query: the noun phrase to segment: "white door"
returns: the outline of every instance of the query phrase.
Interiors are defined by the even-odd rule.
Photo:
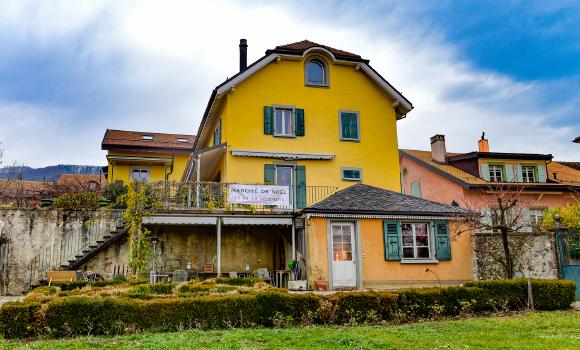
[[[333,287],[356,287],[356,281],[355,246],[354,223],[331,223],[332,257],[332,267]]]

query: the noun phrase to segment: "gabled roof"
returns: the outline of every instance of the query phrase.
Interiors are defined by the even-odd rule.
[[[324,200],[304,209],[304,213],[370,214],[381,215],[438,216],[460,215],[466,213],[466,210],[458,207],[443,204],[415,197],[372,186],[361,184],[357,184],[340,191]]]
[[[192,150],[195,140],[195,135],[181,134],[172,134],[137,131],[131,131],[107,129],[102,142],[102,149],[107,150],[113,148],[123,147],[148,148],[155,148],[169,150]]]
[[[338,59],[359,61],[360,62],[368,62],[368,60],[363,60],[361,56],[359,55],[342,50],[333,48],[332,47],[320,44],[307,40],[303,40],[301,41],[283,45],[276,46],[276,48],[272,50],[267,50],[265,54],[276,53],[297,54],[301,55],[305,53],[308,49],[319,47],[325,49],[330,52]]]
[[[489,182],[477,176],[471,174],[448,163],[443,164],[433,161],[431,151],[401,149],[399,153],[401,157],[408,158],[430,170],[451,180],[467,188],[475,189],[498,185],[514,185],[513,182],[498,183],[496,182]],[[557,162],[549,162],[547,166],[547,177],[550,182],[544,183],[528,183],[522,184],[531,190],[552,188],[560,190],[573,186],[580,186],[580,172],[562,165]],[[447,153],[449,159],[460,159],[462,154],[458,153]],[[511,158],[507,157],[504,159],[519,159],[521,158]],[[504,154],[513,155],[510,152]],[[523,156],[521,159],[529,159]],[[556,178],[554,178],[554,172],[556,172]]]
[[[361,56],[352,53],[309,41],[304,39],[303,41],[278,46],[271,50],[267,50],[265,55],[248,66],[245,70],[238,72],[218,85],[212,92],[200,124],[194,145],[194,149],[198,149],[199,140],[208,136],[204,132],[204,128],[207,121],[217,110],[224,96],[236,86],[269,64],[281,57],[288,56],[305,55],[307,51],[316,49],[328,52],[334,61],[358,67],[363,72],[382,89],[395,101],[393,105],[398,119],[402,119],[409,112],[413,109],[412,103],[400,92],[375,70],[369,65],[369,61],[361,58]]]

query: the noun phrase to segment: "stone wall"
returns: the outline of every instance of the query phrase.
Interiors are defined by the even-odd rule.
[[[0,210],[0,219],[4,224],[2,235],[0,254],[0,263],[2,267],[0,278],[0,293],[13,295],[21,293],[29,288],[30,280],[30,261],[39,253],[45,251],[59,241],[72,235],[77,235],[87,230],[87,224],[98,214],[89,212],[66,212],[54,210],[38,209],[4,209]]]
[[[522,234],[512,234],[509,239],[509,243],[510,251],[514,261],[514,271],[515,277],[525,277],[529,276],[533,278],[555,279],[559,278],[558,264],[554,236],[550,234],[534,234],[524,233]],[[473,239],[474,259],[474,279],[492,279],[505,278],[505,262],[502,242],[500,234],[479,233],[474,235]]]

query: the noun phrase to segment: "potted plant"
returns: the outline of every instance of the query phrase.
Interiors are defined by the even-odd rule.
[[[313,289],[317,291],[321,291],[328,290],[328,280],[323,280],[323,274],[321,270],[318,266],[316,266],[316,265],[312,267],[312,274],[314,278],[314,287]]]

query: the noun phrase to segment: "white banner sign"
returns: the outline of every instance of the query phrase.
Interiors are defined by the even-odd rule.
[[[229,202],[233,204],[248,204],[265,205],[286,206],[290,206],[289,186],[254,185],[231,184],[229,187]]]

